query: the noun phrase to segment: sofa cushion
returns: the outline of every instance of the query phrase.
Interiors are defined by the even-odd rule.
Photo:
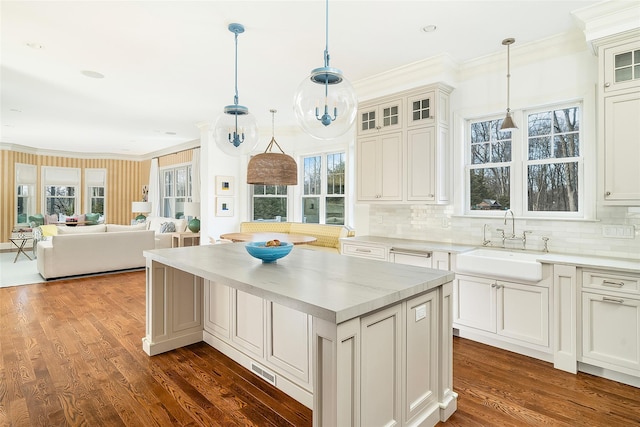
[[[58,217],[56,214],[49,215],[45,214],[44,217],[44,224],[47,225],[51,224],[55,224],[59,222]]]
[[[187,223],[186,219],[180,219],[161,217],[155,217],[149,216],[146,222],[148,230],[152,230],[156,232],[156,233],[160,233],[160,228],[163,223],[170,222],[174,223],[176,232],[182,232],[186,231]]]
[[[109,224],[106,225],[106,232],[132,231],[136,231],[145,230],[146,228],[146,224],[144,223],[138,223],[140,224],[131,225]]]
[[[58,232],[57,233],[58,235],[73,234],[99,233],[106,231],[106,225],[91,225],[89,226],[83,226],[79,227],[73,226],[74,227],[60,226],[57,227]]]

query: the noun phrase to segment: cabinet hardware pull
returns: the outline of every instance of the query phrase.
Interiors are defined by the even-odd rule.
[[[605,193],[605,197],[606,195],[607,197],[611,195],[611,192],[610,191],[606,191]]]
[[[605,88],[611,87],[609,86],[611,85],[610,82],[606,82],[604,85]]]
[[[624,300],[622,299],[607,297],[606,296],[602,298],[603,302],[608,302],[620,304],[624,303]]]
[[[624,286],[624,282],[622,281],[618,281],[606,280],[606,279],[602,281],[602,285],[605,286],[613,287],[617,287],[619,288]]]
[[[356,248],[356,252],[370,253],[372,251],[369,249]]]

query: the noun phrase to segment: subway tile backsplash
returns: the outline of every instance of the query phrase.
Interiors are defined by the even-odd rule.
[[[543,237],[549,237],[548,244],[550,253],[561,253],[620,258],[640,260],[640,211],[636,208],[598,206],[598,221],[548,220],[515,218],[516,235],[521,235],[524,230],[532,231],[527,236],[527,249],[542,250],[544,246]],[[452,206],[371,204],[369,208],[369,235],[422,240],[481,246],[483,237],[483,225],[488,223],[487,236],[493,246],[502,246],[501,234],[497,229],[503,228],[510,234],[511,222],[505,227],[502,218],[474,218],[454,216]],[[633,238],[621,238],[605,237],[603,234],[604,226],[633,226]],[[521,241],[508,242],[508,247],[521,248]]]

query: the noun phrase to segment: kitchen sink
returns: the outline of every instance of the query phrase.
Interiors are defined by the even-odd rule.
[[[484,248],[462,253],[456,256],[456,273],[470,274],[486,276],[491,278],[532,282],[536,282],[542,280],[542,265],[537,259],[541,257],[541,254],[512,250],[488,249]]]

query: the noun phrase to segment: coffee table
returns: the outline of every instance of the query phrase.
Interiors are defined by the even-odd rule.
[[[32,260],[32,259],[24,250],[25,245],[27,241],[31,240],[31,237],[27,238],[12,238],[8,239],[13,243],[13,245],[17,247],[18,251],[14,260],[14,264],[16,262],[18,258],[21,253],[25,256],[30,260]]]

